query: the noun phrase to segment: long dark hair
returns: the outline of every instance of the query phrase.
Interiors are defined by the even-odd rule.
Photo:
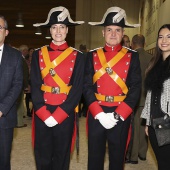
[[[159,60],[161,57],[162,59],[162,52],[158,45],[158,40],[160,31],[165,28],[169,29],[170,31],[170,24],[163,24],[165,25],[161,26],[158,32],[157,36],[157,40],[155,50],[154,56],[153,57],[149,63],[147,68],[146,71],[146,77],[148,73],[153,67],[154,67]]]

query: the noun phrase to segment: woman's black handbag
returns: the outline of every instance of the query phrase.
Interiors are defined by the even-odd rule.
[[[153,119],[153,127],[155,131],[156,137],[157,138],[158,146],[162,146],[165,145],[170,144],[170,118],[168,114],[164,114],[166,115],[163,117]]]

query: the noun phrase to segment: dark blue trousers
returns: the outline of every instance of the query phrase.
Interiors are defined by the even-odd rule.
[[[70,157],[71,145],[72,137],[74,126],[74,115],[75,114],[71,115],[65,120],[60,124],[59,124],[54,127],[47,127],[43,121],[41,120],[36,116],[35,117],[35,148],[34,148],[36,163],[37,170],[69,170]]]
[[[123,170],[124,168],[125,153],[127,141],[131,118],[130,116],[124,121],[120,120],[116,126],[108,130],[103,127],[98,120],[95,120],[91,114],[89,114],[88,119],[88,170],[103,170],[104,168],[104,160],[106,148],[106,142],[108,143],[109,163],[109,170]]]
[[[11,128],[7,128],[9,129],[0,129],[0,170],[11,170],[10,158],[12,145],[13,135],[13,130],[15,129]]]

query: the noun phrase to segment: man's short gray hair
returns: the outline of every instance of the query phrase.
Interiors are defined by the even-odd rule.
[[[3,21],[4,19],[5,26],[4,24],[6,30],[7,28],[8,30],[8,25],[7,21],[4,16],[0,15],[0,17]]]
[[[19,47],[19,51],[22,52],[24,50],[28,50],[28,46],[26,45],[22,45]]]

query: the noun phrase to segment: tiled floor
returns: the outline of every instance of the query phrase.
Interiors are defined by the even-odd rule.
[[[14,137],[12,155],[11,162],[12,170],[36,170],[35,165],[33,151],[31,143],[31,118],[26,117],[24,120],[27,124],[28,126],[23,128],[15,129],[15,133]],[[87,141],[85,129],[85,118],[81,117],[79,121],[80,127],[80,152],[79,157],[77,157],[76,153],[75,149],[71,157],[70,170],[87,170]],[[156,164],[151,147],[149,147],[147,155],[147,160],[145,161],[140,161],[139,159],[139,163],[135,165],[130,164],[126,164],[125,166],[125,170],[157,170]],[[105,170],[108,170],[108,155],[106,155],[105,164]]]

